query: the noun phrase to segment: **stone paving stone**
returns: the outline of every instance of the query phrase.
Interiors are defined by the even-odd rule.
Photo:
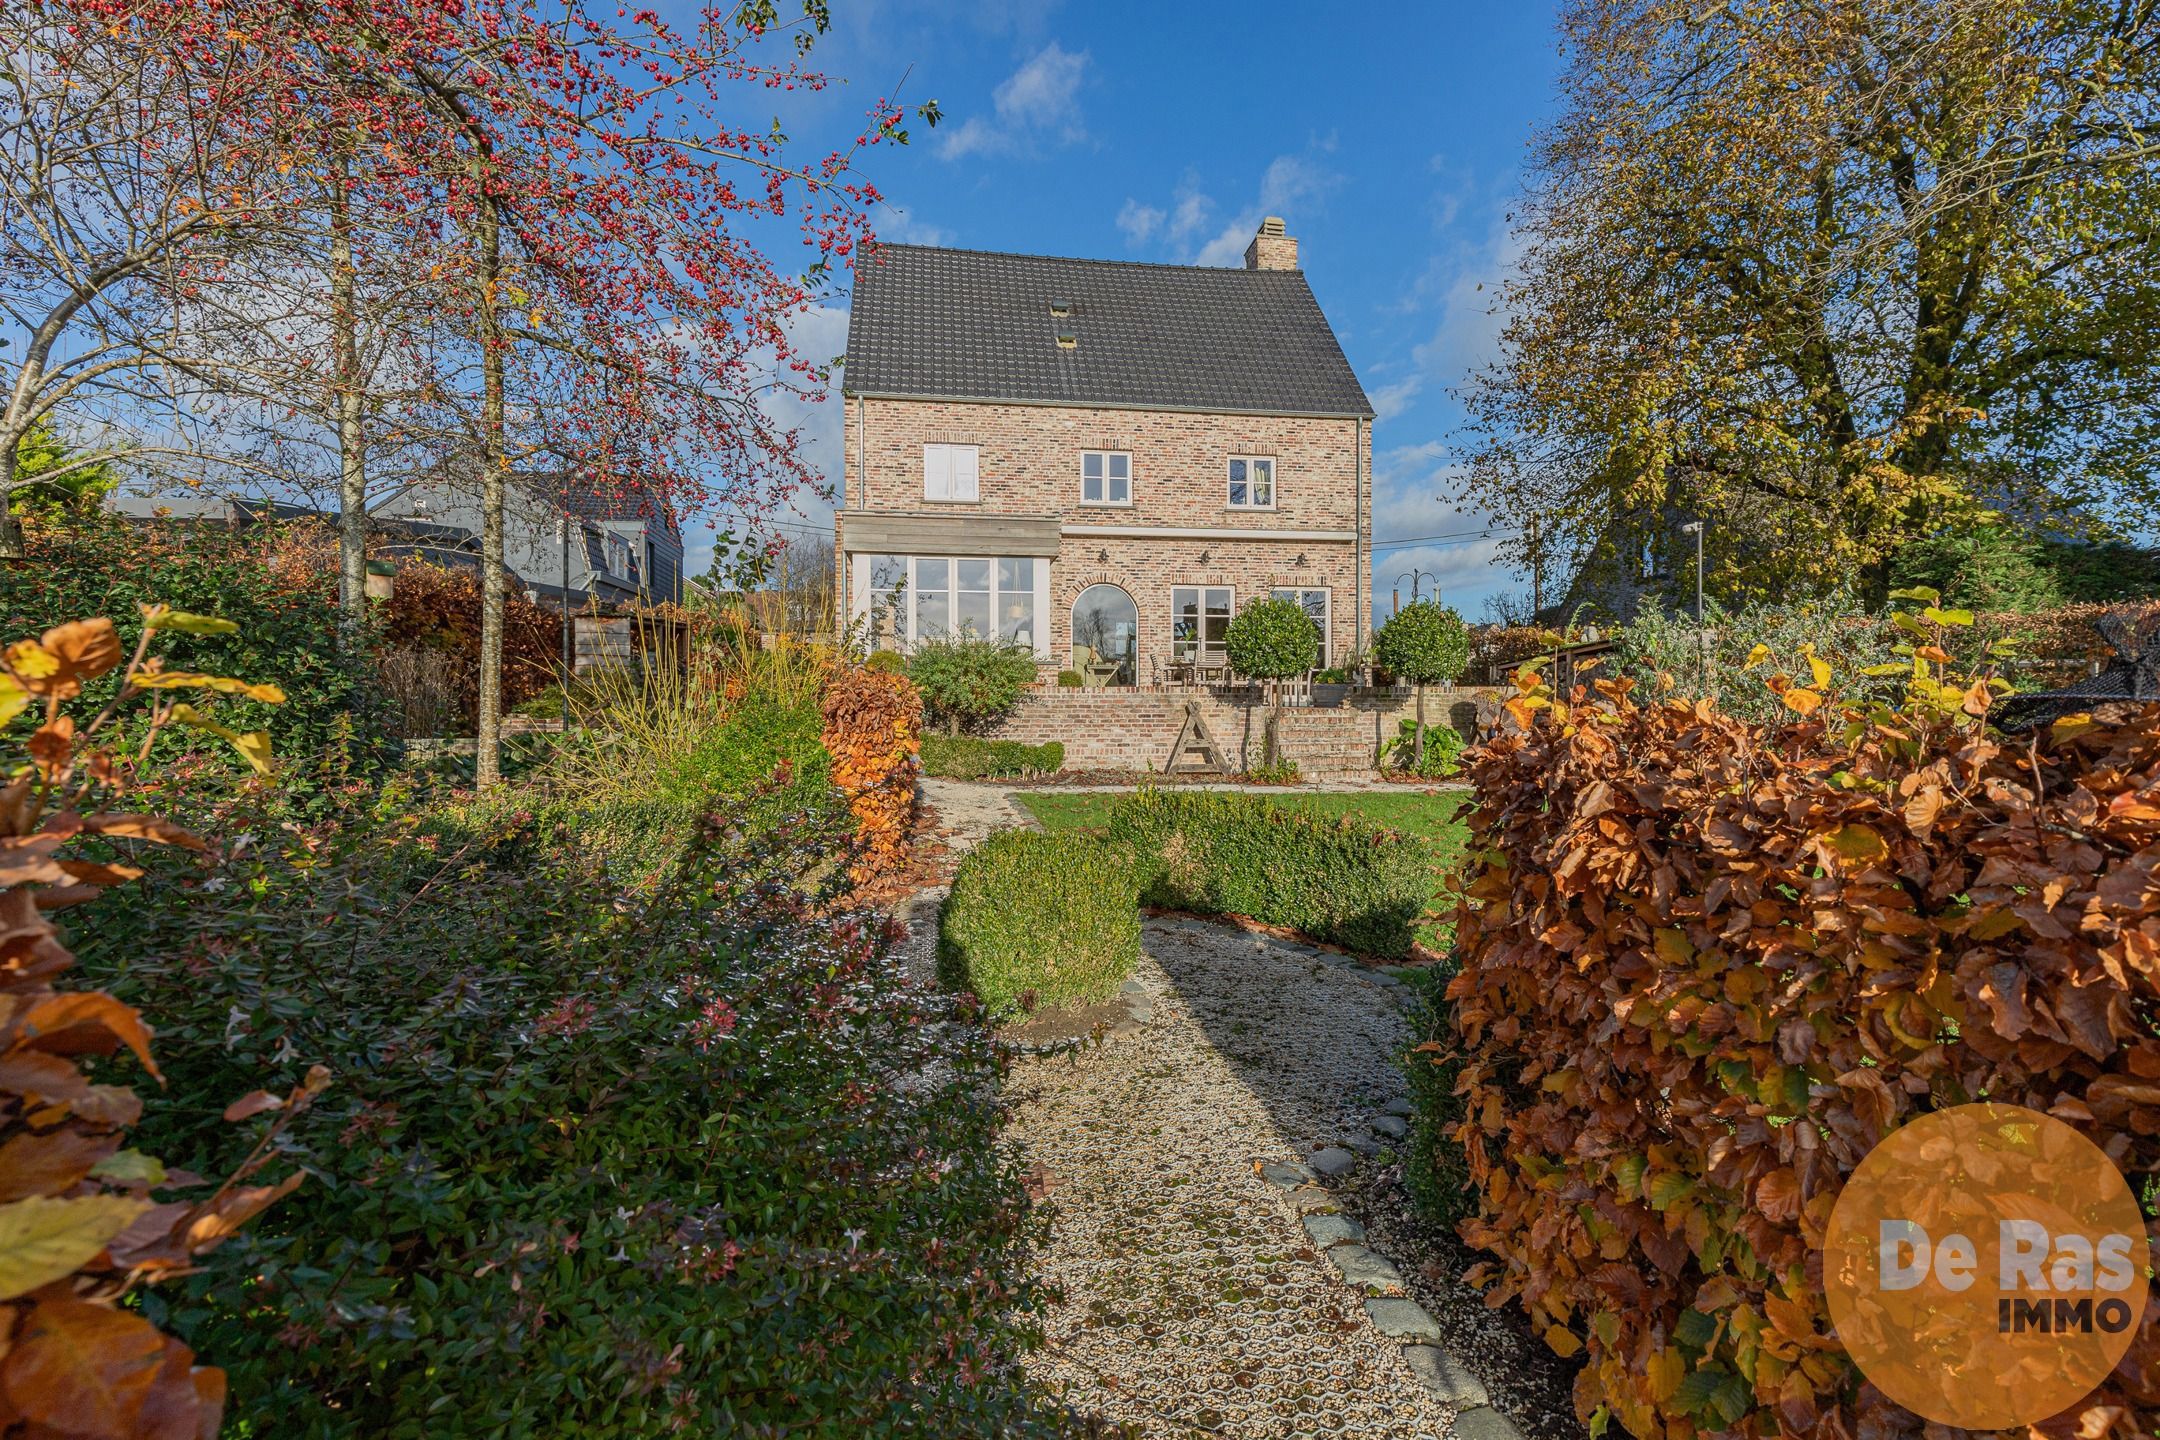
[[[1438,1326],[1429,1313],[1413,1300],[1394,1298],[1370,1298],[1364,1301],[1364,1308],[1382,1334],[1398,1339],[1439,1341],[1440,1335]]]
[[[1339,1146],[1330,1146],[1312,1153],[1307,1162],[1315,1172],[1324,1177],[1333,1178],[1346,1173],[1355,1166],[1356,1157],[1352,1152]]]
[[[1402,1275],[1392,1263],[1364,1246],[1355,1244],[1343,1244],[1327,1249],[1326,1256],[1342,1274],[1346,1282],[1369,1293],[1382,1294],[1400,1294],[1404,1287]]]
[[[1302,1156],[1367,1128],[1379,1097],[1402,1091],[1394,1060],[1406,1031],[1390,998],[1363,978],[1223,927],[1167,918],[1147,922],[1139,977],[1155,997],[1155,1023],[1112,1046],[1019,1061],[1008,1083],[1015,1117],[1006,1139],[1047,1176],[1051,1235],[1036,1257],[1036,1273],[1065,1291],[1044,1321],[1051,1345],[1026,1361],[1029,1372],[1083,1412],[1154,1438],[1206,1434],[1258,1439],[1422,1440],[1446,1434],[1449,1411],[1404,1365],[1400,1348],[1369,1317],[1369,1304],[1420,1309],[1405,1300],[1359,1301],[1296,1218],[1335,1208],[1332,1196],[1288,1165],[1264,1179],[1253,1158]]]
[[[1420,1344],[1404,1346],[1403,1355],[1413,1373],[1443,1403],[1465,1408],[1489,1405],[1489,1396],[1485,1386],[1459,1364],[1442,1347]]]
[[[1389,1115],[1407,1117],[1414,1113],[1412,1103],[1408,1097],[1398,1096],[1389,1100],[1384,1107],[1384,1113]]]
[[[1375,1133],[1390,1139],[1403,1139],[1407,1133],[1407,1122],[1403,1117],[1391,1114],[1383,1114],[1374,1118],[1372,1128]]]
[[[1356,1221],[1342,1215],[1311,1215],[1303,1220],[1304,1230],[1316,1245],[1324,1248],[1348,1242],[1362,1242],[1365,1237],[1364,1227]]]
[[[1523,1440],[1520,1430],[1508,1419],[1489,1407],[1479,1407],[1463,1411],[1455,1416],[1451,1433],[1453,1440]]]

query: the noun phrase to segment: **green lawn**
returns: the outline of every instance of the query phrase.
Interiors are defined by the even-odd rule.
[[[1435,866],[1434,895],[1438,899],[1446,872],[1460,855],[1467,829],[1457,817],[1469,802],[1462,792],[1433,795],[1397,791],[1300,794],[1293,792],[1267,797],[1274,804],[1326,817],[1348,815],[1419,838],[1429,846]],[[1111,793],[1076,793],[1042,790],[1013,792],[1013,797],[1048,830],[1100,831],[1106,827],[1109,807],[1118,797]],[[1428,919],[1419,926],[1418,940],[1432,949],[1444,949],[1450,925]]]

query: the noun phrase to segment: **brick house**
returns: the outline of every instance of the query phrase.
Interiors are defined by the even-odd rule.
[[[1083,668],[1093,683],[1149,684],[1190,662],[1218,663],[1227,619],[1253,597],[1277,593],[1302,602],[1323,632],[1323,668],[1341,664],[1366,639],[1372,408],[1297,263],[1297,243],[1270,217],[1248,247],[1244,269],[1204,268],[883,245],[859,265],[845,361],[845,490],[836,518],[836,567],[844,618],[898,648],[949,632],[994,633],[1031,646],[1045,670]]]

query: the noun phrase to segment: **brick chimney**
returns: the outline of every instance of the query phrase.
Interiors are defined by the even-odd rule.
[[[1252,270],[1298,270],[1298,247],[1296,239],[1285,234],[1285,222],[1279,217],[1270,216],[1264,219],[1244,255],[1245,268]]]

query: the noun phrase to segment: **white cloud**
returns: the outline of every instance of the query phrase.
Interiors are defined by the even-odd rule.
[[[1145,205],[1128,197],[1116,218],[1116,224],[1130,244],[1137,246],[1146,243],[1163,225],[1167,217],[1162,209]]]
[[[996,89],[992,96],[995,120],[980,114],[969,116],[957,129],[944,134],[939,153],[950,161],[972,154],[1006,154],[1026,151],[1043,141],[1071,144],[1087,138],[1078,97],[1090,60],[1089,51],[1070,52],[1054,41],[1025,62]]]
[[[886,203],[881,205],[873,222],[877,238],[891,243],[936,246],[950,245],[955,238],[955,232],[923,220],[915,213]]]
[[[1423,388],[1426,378],[1421,374],[1413,374],[1401,380],[1374,390],[1369,395],[1378,421],[1385,422],[1402,413]]]
[[[1413,355],[1422,369],[1449,385],[1460,385],[1497,355],[1499,335],[1507,320],[1502,308],[1506,284],[1519,273],[1526,240],[1504,218],[1494,223],[1482,244],[1439,272],[1448,276],[1440,285],[1440,320],[1431,338],[1417,347]]]

